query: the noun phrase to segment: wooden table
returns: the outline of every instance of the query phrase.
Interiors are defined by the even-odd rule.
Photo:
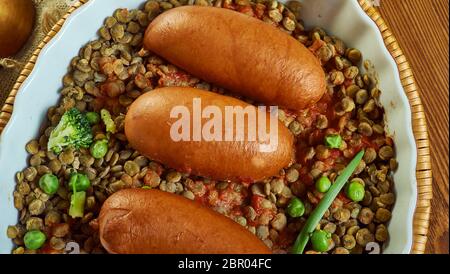
[[[433,177],[433,189],[432,212],[429,235],[426,249],[426,253],[449,253],[449,144],[448,140],[449,136],[449,60],[449,31],[449,4],[448,0],[380,0],[381,5],[379,9],[382,16],[388,24],[409,61],[415,76],[425,110],[428,126],[431,149]]]

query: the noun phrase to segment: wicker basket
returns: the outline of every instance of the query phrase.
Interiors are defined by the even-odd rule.
[[[430,148],[428,137],[426,120],[424,110],[411,68],[404,54],[392,33],[376,9],[369,4],[370,0],[357,0],[368,16],[376,23],[384,39],[385,45],[395,60],[399,69],[401,82],[411,105],[413,130],[417,146],[418,162],[417,160],[416,172],[418,192],[418,197],[413,226],[413,244],[411,253],[424,253],[427,240],[427,236],[431,209],[432,189],[432,178]],[[55,25],[39,45],[28,62],[22,70],[1,111],[0,116],[0,134],[11,117],[15,97],[21,85],[32,71],[38,56],[43,47],[52,39],[61,28],[68,16],[78,8],[89,0],[78,0],[68,11]]]

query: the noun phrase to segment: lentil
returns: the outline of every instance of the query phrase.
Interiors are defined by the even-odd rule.
[[[350,218],[350,212],[349,210],[344,208],[339,208],[333,215],[333,217],[338,221],[342,223],[348,221]]]
[[[349,253],[348,249],[341,247],[336,247],[333,252],[333,254],[350,254],[350,251]]]
[[[261,225],[256,228],[256,233],[257,237],[263,240],[267,238],[269,235],[269,231],[268,226],[262,225]]]
[[[287,223],[287,219],[284,213],[278,213],[273,219],[271,222],[271,226],[275,229],[279,231],[281,231],[285,228]]]
[[[289,182],[293,182],[297,181],[298,177],[299,179],[299,174],[298,170],[295,169],[295,168],[291,168],[287,171],[286,176],[286,180]]]
[[[381,147],[378,153],[379,157],[383,160],[387,160],[393,157],[394,156],[394,152],[392,147],[390,146],[384,146],[382,147]]]
[[[125,172],[130,176],[132,176],[136,175],[139,171],[139,166],[133,161],[127,161],[126,163],[125,161],[124,168]]]
[[[390,220],[391,216],[391,212],[388,210],[384,208],[378,208],[375,214],[375,217],[378,222],[386,222]]]
[[[356,240],[354,236],[350,234],[347,234],[342,237],[342,243],[344,248],[348,250],[349,250],[353,249],[356,245]]]
[[[39,215],[43,213],[45,209],[45,203],[42,201],[38,199],[35,199],[29,204],[28,209],[31,215]]]
[[[291,132],[295,135],[299,135],[303,130],[303,126],[298,122],[294,120],[295,121],[293,121],[289,124],[289,128]]]
[[[357,49],[351,48],[346,51],[346,56],[353,64],[357,64],[361,61],[362,55],[360,51]]]
[[[61,224],[55,225],[52,232],[53,236],[60,237],[60,238],[66,236],[69,232],[69,225],[67,223],[63,223]]]
[[[56,250],[63,250],[65,248],[66,244],[63,239],[55,237],[52,237],[50,240],[50,244],[51,248],[55,249]]]
[[[326,116],[324,115],[318,115],[316,123],[316,127],[319,129],[324,129],[328,127],[328,120]]]
[[[388,232],[386,226],[382,224],[381,224],[377,226],[375,234],[375,237],[377,241],[383,242],[387,241],[388,237]]]
[[[19,232],[18,228],[15,226],[10,226],[12,225],[8,226],[7,231],[7,237],[11,239],[15,239],[18,236]]]
[[[371,223],[373,221],[374,215],[374,214],[370,208],[363,208],[360,212],[358,218],[361,223],[366,224],[366,225]]]
[[[31,154],[34,155],[38,153],[39,149],[39,144],[37,140],[31,140],[31,141],[27,143],[26,147],[26,151]]]

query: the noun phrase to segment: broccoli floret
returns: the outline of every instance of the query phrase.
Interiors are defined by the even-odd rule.
[[[68,147],[72,147],[76,149],[83,148],[88,148],[93,141],[93,137],[91,128],[89,122],[85,116],[77,108],[72,108],[63,114],[59,123],[52,131],[49,138],[48,145],[48,150],[51,150],[57,154],[59,154],[64,148]]]
[[[106,127],[106,131],[114,134],[116,131],[116,127],[114,122],[111,117],[111,115],[108,110],[104,109],[102,109],[100,113],[101,114],[101,118]]]

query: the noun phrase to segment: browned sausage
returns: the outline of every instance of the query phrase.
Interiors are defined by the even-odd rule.
[[[244,14],[222,8],[191,6],[185,6],[172,9],[161,14],[149,25],[144,38],[144,47],[159,55],[197,77],[239,93],[245,96],[270,105],[274,104],[292,109],[301,109],[318,101],[324,93],[326,88],[325,75],[318,60],[306,47],[289,35],[274,27],[262,21]]]
[[[178,195],[156,190],[134,189],[126,189],[115,193],[108,198],[102,206],[98,221],[101,242],[103,246],[109,253],[130,254],[159,254],[178,253],[182,254],[199,253],[211,254],[218,253],[253,253],[257,254],[270,253],[268,247],[254,235],[242,226],[222,215],[193,201]]]
[[[258,121],[246,122],[242,125],[237,125],[237,115],[234,115],[235,119],[232,125],[226,123],[226,107],[240,107],[255,111],[257,119],[260,119],[255,107],[235,98],[221,95],[216,93],[193,88],[168,87],[153,90],[142,95],[133,102],[128,111],[125,118],[125,134],[131,146],[142,154],[152,159],[183,172],[187,172],[217,180],[234,180],[253,181],[276,175],[284,167],[288,166],[294,156],[293,136],[290,132],[282,123],[275,119],[272,128],[270,124],[270,114],[266,115],[266,124],[267,132],[272,131],[272,141],[270,145],[259,138],[250,139],[248,134],[250,130],[249,125]],[[207,139],[202,134],[198,140],[194,133],[194,124],[191,117],[194,113],[194,99],[201,99],[201,110],[205,110],[207,106],[216,106],[222,114],[220,118],[222,134],[215,140]],[[171,129],[176,129],[181,116],[171,116],[171,111],[177,106],[184,106],[189,112],[189,123],[185,128],[189,133],[188,138],[174,140],[171,134]],[[244,131],[243,140],[235,139],[239,129]],[[226,129],[235,134],[227,141],[225,134]],[[203,127],[209,119],[204,118],[202,122]],[[260,128],[263,123],[258,123],[255,132]],[[265,150],[263,144],[267,144],[269,149]],[[181,127],[180,129],[175,132],[182,132]],[[278,133],[274,132],[277,127]]]

